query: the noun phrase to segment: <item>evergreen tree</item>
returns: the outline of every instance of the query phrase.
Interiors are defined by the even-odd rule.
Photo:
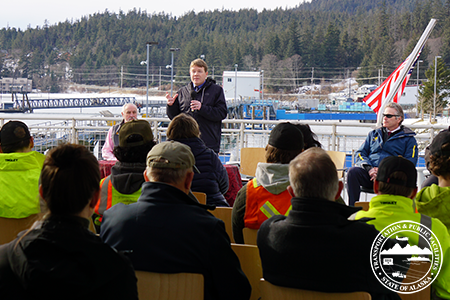
[[[450,69],[447,67],[442,59],[437,59],[436,80],[436,113],[441,113],[443,109],[447,107],[448,100],[447,99],[450,95]],[[434,63],[429,67],[425,73],[428,81],[424,83],[421,87],[419,91],[419,105],[423,111],[432,114],[434,111],[434,99],[435,67]]]

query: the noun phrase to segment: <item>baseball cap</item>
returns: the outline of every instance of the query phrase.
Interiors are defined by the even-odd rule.
[[[153,140],[153,135],[150,124],[144,120],[134,120],[127,122],[122,125],[119,131],[119,147],[133,147],[143,145],[148,143]],[[144,139],[140,141],[130,142],[128,140],[131,135],[139,135]]]
[[[29,130],[26,124],[20,121],[9,121],[8,123],[4,124],[0,131],[0,144],[4,146],[11,145],[27,140],[31,137]]]
[[[376,180],[382,182],[399,185],[407,187],[413,188],[417,187],[417,171],[414,164],[410,161],[400,156],[390,156],[383,159],[380,164],[378,168],[377,176]],[[407,176],[406,180],[402,180],[397,178],[391,178],[391,175],[395,172],[402,172]]]
[[[279,149],[284,150],[303,150],[304,145],[303,136],[302,132],[294,125],[288,122],[283,123],[279,123],[271,132],[269,138],[268,144]]]
[[[182,169],[186,169],[193,168],[194,172],[200,173],[198,169],[196,168],[194,155],[192,153],[190,147],[186,145],[179,142],[173,141],[166,141],[168,142],[163,142],[154,146],[148,154],[146,162],[148,167],[161,168]],[[163,161],[159,161],[162,159]]]
[[[445,144],[450,143],[450,131],[448,130],[444,130],[439,133],[433,140],[429,147],[430,153],[433,155],[439,155],[450,156],[450,151],[443,151],[441,147]]]

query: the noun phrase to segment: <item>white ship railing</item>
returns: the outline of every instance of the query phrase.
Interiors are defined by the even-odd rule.
[[[57,116],[50,118],[36,114],[23,115],[7,114],[0,114],[0,126],[11,120],[20,120],[27,123],[35,139],[35,150],[42,152],[59,144],[67,142],[89,145],[96,156],[101,159],[101,149],[108,130],[114,122],[120,122],[122,118],[112,117],[77,117]],[[372,123],[360,123],[356,121],[297,121],[289,120],[288,122],[309,124],[326,150],[341,151],[349,154],[357,150],[365,139],[368,132],[376,126]],[[239,160],[241,147],[266,147],[270,131],[276,124],[287,121],[225,119],[223,123],[221,152],[229,154],[231,160]],[[417,124],[409,124],[408,127],[416,131],[419,150],[423,155],[423,150],[440,130],[448,128],[448,124],[421,125]],[[171,121],[167,118],[146,118],[151,124],[156,140],[160,142],[165,140],[167,125]]]

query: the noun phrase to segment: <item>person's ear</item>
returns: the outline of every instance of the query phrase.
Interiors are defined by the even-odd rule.
[[[96,205],[99,200],[100,190],[100,189],[96,191],[90,201],[89,206],[91,208],[95,208]]]
[[[416,187],[412,192],[410,196],[409,197],[410,199],[414,199],[417,193],[418,188]]]
[[[379,190],[379,181],[375,180],[374,180],[373,185],[373,190],[375,194],[378,194]]]
[[[30,138],[29,148],[32,149],[34,146],[34,139],[35,138],[31,137]]]
[[[342,181],[338,181],[338,190],[335,196],[334,200],[340,199],[339,198],[341,195],[341,193],[343,189],[344,185]]]
[[[289,185],[287,188],[288,193],[293,197],[297,197],[296,196],[294,193],[293,188]]]
[[[147,170],[144,170],[143,175],[146,182],[150,181],[147,175]]]
[[[45,201],[45,200],[43,196],[43,190],[42,185],[39,185],[39,189],[38,187],[39,191],[39,194],[41,198]]]
[[[194,172],[192,171],[188,171],[185,178],[184,184],[184,188],[188,191],[190,190],[192,181],[194,177]]]

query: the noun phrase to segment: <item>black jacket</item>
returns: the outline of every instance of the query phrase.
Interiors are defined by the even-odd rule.
[[[125,299],[138,299],[137,295],[136,278],[131,264],[129,260],[101,241],[99,237],[88,230],[89,221],[85,218],[52,215],[39,226],[25,235],[23,231],[17,239],[0,247],[0,299],[90,299],[94,300]]]
[[[142,193],[137,203],[126,205],[120,203],[105,212],[100,235],[105,242],[119,250],[128,250],[132,251],[129,256],[135,269],[154,272],[167,273],[176,273],[180,272],[199,273],[204,275],[205,291],[205,299],[249,299],[251,290],[248,280],[242,271],[237,257],[231,248],[229,239],[225,230],[224,223],[209,213],[204,205],[195,202],[188,196],[180,190],[168,184],[155,182],[145,182],[142,187]]]
[[[209,148],[207,148],[202,140],[198,138],[192,138],[188,139],[179,139],[175,141],[185,144],[189,146],[195,158],[195,164],[201,174],[195,173],[192,183],[191,190],[195,192],[202,192],[207,194],[207,204],[218,206],[229,206],[224,196],[224,195],[228,190],[229,184],[227,172],[216,153]]]
[[[198,123],[201,134],[201,139],[205,142],[206,146],[218,153],[220,149],[221,131],[221,121],[227,117],[227,108],[223,88],[216,84],[215,79],[207,78],[201,89],[197,92],[194,91],[192,82],[180,89],[177,98],[172,106],[167,106],[167,114],[170,119],[172,119],[180,113],[185,113],[191,115]],[[196,100],[201,101],[202,105],[200,110],[191,111],[190,104],[191,100]]]
[[[370,262],[370,252],[372,244],[379,233],[374,227],[361,220],[355,221],[348,220],[349,216],[360,209],[343,205],[338,203],[322,199],[292,198],[292,209],[287,217],[283,216],[275,216],[265,221],[258,231],[257,242],[260,252],[263,270],[263,277],[268,281],[277,285],[326,292],[342,292],[365,291],[370,293],[373,299],[400,299],[397,294],[384,287],[373,274]],[[387,240],[391,247],[395,246],[395,241]]]

